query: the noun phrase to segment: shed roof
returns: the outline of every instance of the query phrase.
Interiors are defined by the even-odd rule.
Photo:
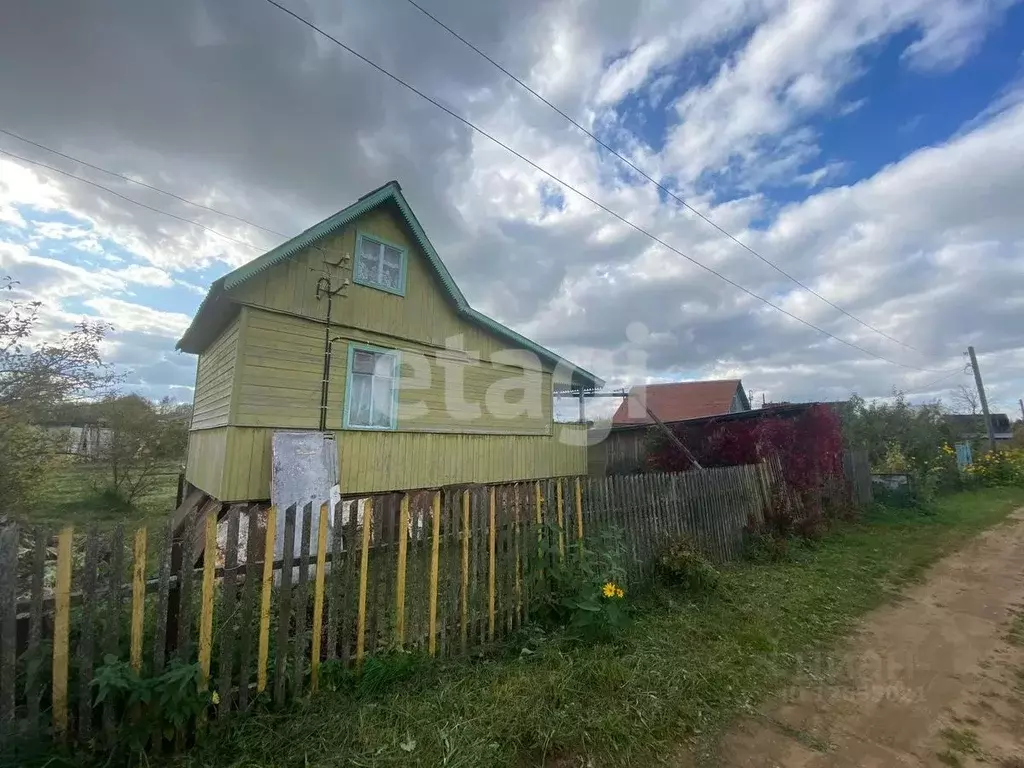
[[[632,387],[613,417],[612,426],[647,424],[654,423],[641,406],[634,406],[634,410],[639,409],[640,415],[630,415],[630,401],[645,402],[639,399],[643,395],[647,406],[664,422],[673,422],[725,414],[729,413],[733,399],[739,391],[743,403],[750,408],[740,379],[666,383]]]
[[[958,437],[985,435],[987,432],[983,414],[946,414],[943,419]],[[1008,415],[1004,413],[990,413],[993,427],[993,431],[997,434],[1012,434],[1012,426]]]
[[[429,264],[459,315],[516,346],[530,351],[549,364],[566,366],[571,373],[573,385],[599,389],[605,383],[602,379],[472,308],[452,278],[403,195],[398,181],[393,180],[361,197],[354,203],[257,258],[216,280],[211,286],[190,325],[176,345],[177,350],[199,354],[213,341],[238,310],[238,305],[226,293],[256,275],[290,258],[300,251],[341,230],[357,218],[380,206],[393,205],[424,252]]]

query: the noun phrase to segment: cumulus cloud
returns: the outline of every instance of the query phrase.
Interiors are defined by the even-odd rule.
[[[848,158],[822,155],[822,125],[866,104],[845,91],[869,70],[878,47],[902,39],[902,67],[941,73],[971,58],[1008,5],[1004,0],[804,0],[731,0],[720,3],[465,3],[437,0],[428,7],[587,126],[607,133],[635,161],[779,265],[865,321],[916,348],[896,345],[816,299],[627,172],[572,128],[406,4],[295,3],[293,7],[571,184],[700,262],[836,335],[922,372],[874,359],[781,315],[563,189],[559,207],[549,203],[557,184],[264,4],[196,0],[160,5],[114,2],[99,6],[64,0],[55,5],[22,4],[0,31],[0,101],[19,104],[5,127],[81,158],[287,234],[299,231],[395,177],[471,303],[619,385],[645,380],[732,374],[771,399],[838,398],[853,390],[883,397],[896,385],[928,398],[942,393],[930,383],[958,364],[965,345],[979,345],[995,402],[1010,403],[1024,378],[1024,337],[1018,323],[1024,289],[1024,226],[1013,204],[1024,195],[1024,114],[1012,89],[953,136],[858,178]],[[54,324],[84,311],[113,319],[117,360],[151,391],[191,385],[191,358],[170,352],[210,280],[280,241],[277,236],[54,157],[4,136],[0,148],[80,174],[136,201],[215,229],[221,236],[0,154],[0,264],[51,298]],[[636,135],[623,105],[634,94],[664,121],[664,136]],[[799,194],[776,194],[785,182],[795,182]]]

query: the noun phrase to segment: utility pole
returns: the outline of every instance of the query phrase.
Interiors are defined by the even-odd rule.
[[[994,452],[996,449],[994,431],[988,405],[983,383],[974,348],[973,346],[969,346],[967,351],[969,356],[981,405],[986,426],[990,450]]]
[[[1022,416],[1022,420],[1024,420],[1024,399],[1019,399],[1019,403],[1021,411]]]

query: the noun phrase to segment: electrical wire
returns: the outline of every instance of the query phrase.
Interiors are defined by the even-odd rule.
[[[906,348],[916,352],[920,350],[890,335],[856,316],[827,298],[739,239],[660,182],[655,179],[556,105],[547,99],[481,49],[468,40],[414,0],[405,0],[413,7],[492,65],[537,99],[554,111],[597,144],[657,188],[662,193],[668,196],[732,241],[783,276],[831,307],[868,329]]]
[[[695,259],[568,183],[462,116],[322,29],[310,21],[274,0],[265,0],[270,4],[376,70],[505,150],[561,186],[609,214],[624,224],[662,246],[770,307],[826,336],[869,356],[906,369],[924,372],[938,372],[937,370],[908,365],[885,357],[835,335],[824,329],[788,311]]]
[[[118,172],[107,169],[72,156],[30,139],[24,137],[0,126],[1,133],[75,163],[159,193],[190,205],[224,217],[232,219],[259,230],[287,239],[289,236],[236,215],[225,212],[183,197],[164,189],[152,185]]]
[[[962,369],[958,369],[942,377],[920,387],[916,387],[914,388],[925,392],[931,387],[948,379],[956,375],[965,373]]]
[[[136,200],[99,183],[41,161],[31,159],[5,149],[0,148],[0,155],[4,155],[19,161],[41,167],[99,189],[122,200],[152,212],[173,218],[182,222],[199,228],[226,240],[262,253],[269,249],[230,236],[208,226],[187,218]],[[60,156],[89,167],[128,181],[187,203],[246,223],[251,223],[239,217],[224,213],[158,188],[88,163],[79,160],[26,139],[21,140],[52,152]],[[287,236],[254,224],[252,226],[282,237]],[[307,269],[317,274],[328,274],[305,265]],[[11,132],[0,129],[0,132],[20,138]],[[322,251],[319,246],[313,246]]]
[[[104,191],[125,201],[150,211],[174,218],[180,221],[197,227],[234,243],[257,250],[265,250],[253,244],[225,234],[203,224],[167,211],[159,209],[131,198],[103,185],[70,172],[37,160],[33,160],[1,148],[0,153],[7,156],[23,162],[38,166],[74,179]]]

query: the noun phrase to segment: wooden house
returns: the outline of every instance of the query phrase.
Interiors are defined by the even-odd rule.
[[[397,182],[392,181],[262,256],[215,281],[177,348],[199,356],[185,480],[221,502],[266,500],[270,497],[272,434],[278,430],[325,430],[336,439],[342,493],[348,494],[476,482],[495,482],[586,473],[585,426],[554,423],[552,392],[593,389],[603,381],[470,307],[407,203]]]
[[[696,423],[731,415],[754,415],[741,381],[730,379],[638,385],[631,388],[612,417],[611,429],[605,434],[594,434],[590,441],[588,468],[591,474],[617,474],[641,471],[646,461],[648,433],[655,423],[648,412],[648,408],[663,422],[671,426],[691,422]]]

